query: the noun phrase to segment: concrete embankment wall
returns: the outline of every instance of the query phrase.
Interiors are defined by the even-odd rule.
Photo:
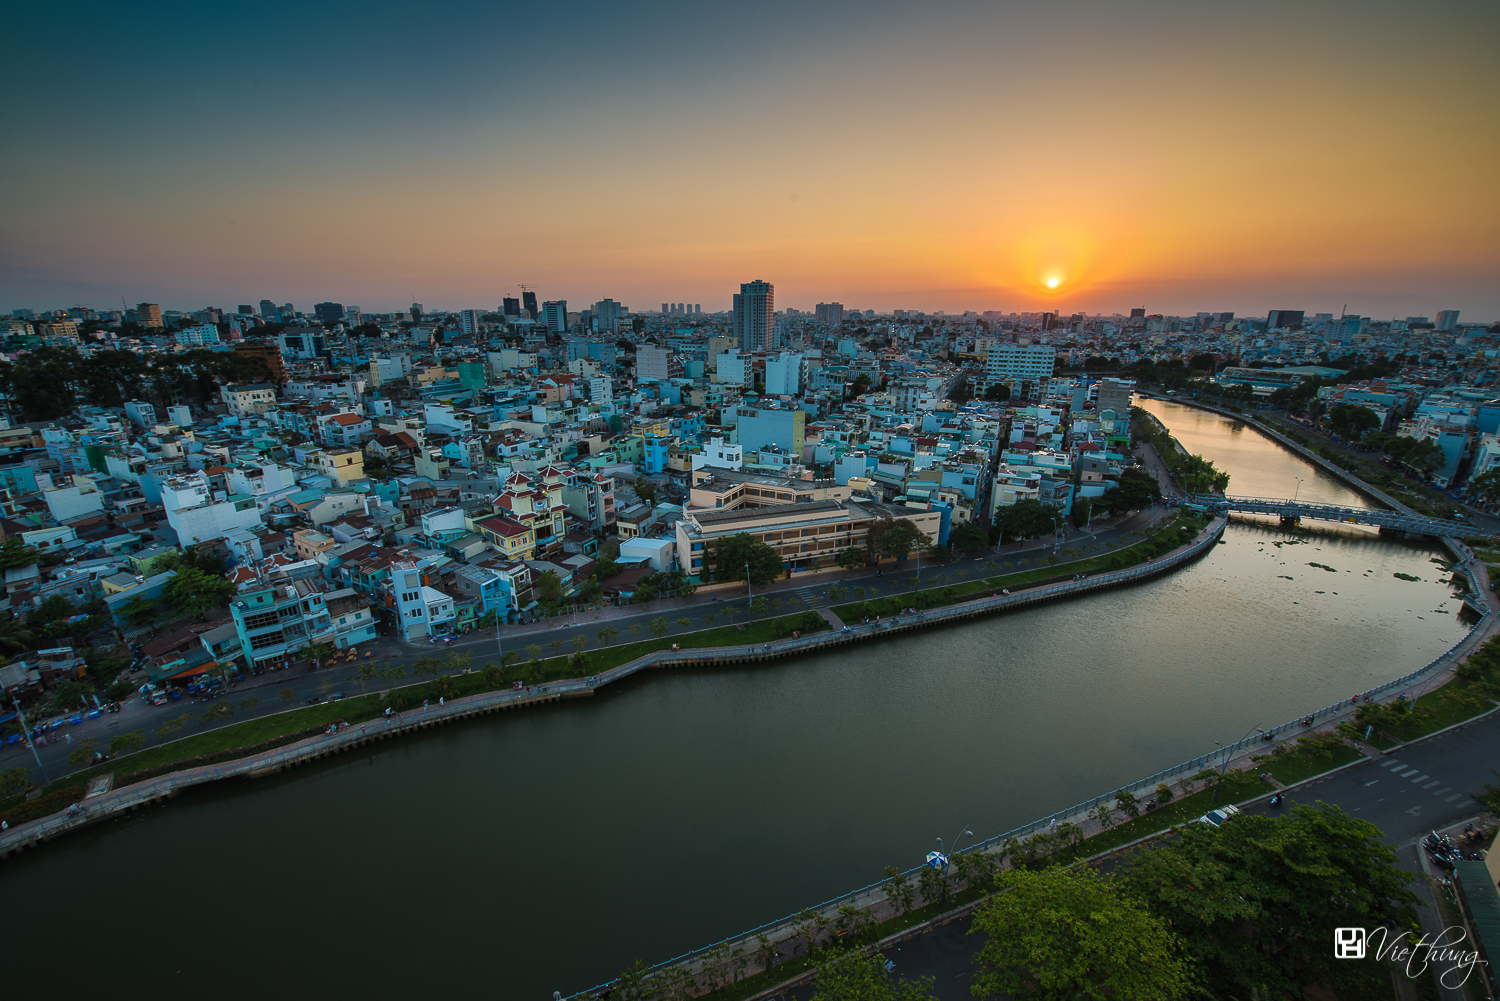
[[[1026,607],[1144,580],[1170,571],[1204,554],[1221,537],[1228,520],[1219,516],[1188,544],[1139,566],[978,599],[844,629],[765,643],[723,647],[655,651],[591,677],[469,696],[354,725],[234,761],[185,769],[85,799],[77,812],[65,811],[0,832],[0,858],[86,825],[120,816],[175,796],[184,789],[229,778],[262,776],[352,750],[368,743],[483,714],[550,703],[565,698],[590,696],[600,687],[652,668],[743,664],[797,656]]]

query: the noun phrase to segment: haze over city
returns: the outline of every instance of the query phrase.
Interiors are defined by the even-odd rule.
[[[182,310],[269,294],[279,302],[332,299],[395,310],[415,300],[454,309],[496,303],[523,281],[570,301],[692,301],[720,311],[739,282],[758,276],[777,282],[780,302],[807,308],[824,298],[875,308],[1189,312],[1211,308],[1256,316],[1283,305],[1388,318],[1456,308],[1477,319],[1500,316],[1500,195],[1494,182],[1499,11],[1493,3],[1029,4],[479,5],[324,4],[31,6],[11,12],[12,70],[4,107],[24,151],[6,159],[0,279],[4,308],[157,302]]]

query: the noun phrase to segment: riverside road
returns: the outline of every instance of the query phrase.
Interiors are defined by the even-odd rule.
[[[1494,769],[1500,761],[1500,716],[1498,712],[1303,784],[1285,794],[1286,807],[1271,807],[1268,796],[1245,808],[1249,814],[1281,814],[1293,804],[1328,802],[1380,828],[1387,843],[1398,849],[1402,863],[1416,871],[1416,845],[1427,833],[1467,821],[1480,810],[1471,797],[1487,782],[1495,781]],[[971,919],[964,917],[886,950],[885,955],[896,963],[896,974],[909,979],[930,976],[935,979],[934,992],[941,1001],[973,1001],[968,986],[982,937],[969,935]],[[810,999],[812,986],[785,993],[787,998]]]
[[[48,776],[54,780],[76,769],[66,760],[81,740],[93,737],[105,748],[114,735],[144,729],[146,748],[227,725],[288,710],[288,703],[279,698],[283,688],[293,690],[292,707],[301,707],[310,699],[340,692],[349,697],[361,693],[357,665],[340,662],[314,671],[308,662],[240,679],[217,702],[233,705],[251,696],[261,701],[254,707],[238,710],[232,718],[206,725],[194,719],[177,732],[161,738],[153,732],[168,721],[206,711],[207,704],[186,698],[155,707],[136,695],[125,702],[121,711],[58,730],[38,750]],[[573,652],[575,637],[584,636],[586,652],[605,647],[598,630],[609,626],[619,631],[612,645],[653,638],[649,622],[664,617],[674,635],[684,632],[678,620],[689,619],[688,632],[749,621],[749,598],[740,591],[661,600],[646,606],[607,607],[501,629],[503,651],[526,656],[526,646],[540,646],[545,658]],[[865,600],[914,591],[909,582],[917,573],[914,560],[907,568],[891,567],[877,577],[873,568],[853,572],[836,570],[777,581],[755,590],[755,596],[782,602],[769,614],[777,616],[826,605],[829,587],[839,583],[849,592],[863,586]],[[501,658],[494,630],[478,630],[442,646],[384,638],[362,648],[379,668],[409,667],[420,658],[470,653],[472,671]],[[923,564],[919,575],[924,586],[936,586],[938,577],[955,584],[959,570],[972,580],[1018,569],[1020,561],[1038,561],[1054,550],[1052,538],[990,549],[940,565]],[[1070,530],[1057,546],[1079,550],[1086,559],[1135,541],[1127,536],[1159,520],[1166,510],[1154,507],[1114,523],[1101,521],[1088,530]],[[0,750],[0,769],[21,766],[35,770],[34,760],[23,741]],[[378,678],[366,684],[365,691],[378,691],[392,686]],[[860,600],[847,592],[840,602]],[[396,684],[409,684],[416,680],[409,675]],[[724,612],[733,607],[739,614],[732,618]],[[984,566],[987,560],[999,565],[998,570]]]

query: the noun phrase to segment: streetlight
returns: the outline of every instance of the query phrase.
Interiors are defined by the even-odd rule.
[[[1263,728],[1257,725],[1248,730],[1242,738],[1230,747],[1236,746],[1253,733],[1258,732],[1263,732]],[[1221,776],[1225,773],[1230,756],[1230,752],[1229,748],[1224,748],[1225,752],[1225,758],[1221,767],[1220,772]],[[1223,746],[1218,740],[1214,743],[1222,748]]]
[[[753,602],[753,588],[751,578],[750,563],[747,561],[745,565],[747,576],[747,599]]]
[[[50,786],[50,780],[41,761],[29,731],[29,727],[17,699],[13,703],[21,723],[22,732],[28,746],[32,752],[38,768],[42,775],[45,784]]]
[[[1303,477],[1294,477],[1297,483],[1297,486],[1294,492],[1294,505],[1300,493],[1300,486],[1303,481]]]

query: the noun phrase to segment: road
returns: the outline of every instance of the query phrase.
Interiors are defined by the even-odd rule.
[[[1284,795],[1288,804],[1329,802],[1379,827],[1414,877],[1418,874],[1417,844],[1428,833],[1470,820],[1479,810],[1470,795],[1480,791],[1484,783],[1497,781],[1493,770],[1500,766],[1500,716],[1499,712],[1438,735],[1420,740],[1392,754],[1370,759],[1298,787]],[[968,983],[983,936],[969,936],[971,922],[967,916],[887,951],[887,957],[895,962],[897,974],[907,978],[935,977],[934,994],[942,1001],[972,1001]],[[1248,814],[1279,814],[1289,807],[1270,807],[1268,798],[1245,808]],[[808,999],[813,994],[810,986],[787,993],[786,998]],[[1424,925],[1433,914],[1423,908]]]
[[[304,662],[287,670],[246,677],[230,687],[228,695],[215,701],[234,705],[251,696],[260,700],[259,705],[237,711],[233,719],[204,724],[195,719],[208,705],[185,698],[156,708],[137,695],[124,703],[122,711],[59,730],[38,750],[47,775],[54,780],[77,769],[66,760],[79,741],[93,737],[105,748],[114,735],[144,729],[146,747],[289,709],[280,696],[282,689],[292,689],[291,707],[299,707],[312,697],[339,691],[351,696],[362,692],[355,664],[339,664],[314,671]],[[607,607],[522,626],[504,626],[500,640],[504,651],[526,655],[526,646],[540,646],[545,658],[573,651],[576,637],[583,636],[585,651],[605,646],[598,630],[607,626],[619,630],[614,644],[652,638],[650,622],[663,617],[675,635],[684,631],[678,620],[689,619],[689,631],[749,621],[749,599],[741,592],[656,601],[647,606]],[[854,572],[836,571],[783,580],[755,589],[755,596],[770,598],[773,616],[827,604],[828,587],[840,582],[849,592],[863,586],[865,600],[914,590],[908,582],[917,574],[914,560],[908,568],[892,567],[877,577],[872,569]],[[494,631],[476,631],[443,647],[386,638],[362,649],[375,651],[378,667],[409,666],[418,658],[470,653],[472,670],[501,658]],[[928,587],[940,576],[953,583],[959,570],[970,580],[1000,573],[984,566],[988,560],[1000,564],[1041,559],[1054,548],[1050,540],[1008,545],[939,565],[923,565],[919,576]],[[1167,512],[1155,507],[1116,522],[1097,522],[1091,531],[1069,531],[1062,544],[1095,556],[1109,544],[1134,541],[1123,537],[1148,526]],[[31,768],[35,782],[42,779],[24,742],[0,748],[0,770],[17,766]],[[187,713],[196,717],[179,731],[159,738],[153,731]],[[371,692],[390,686],[379,679],[366,686]],[[724,611],[732,606],[739,614],[732,619]],[[841,601],[861,600],[850,592]]]

